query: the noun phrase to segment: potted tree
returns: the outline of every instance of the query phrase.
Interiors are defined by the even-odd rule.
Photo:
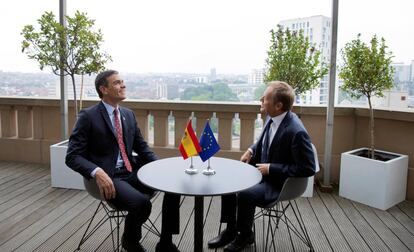
[[[21,33],[23,37],[22,46],[22,52],[26,54],[29,58],[37,61],[41,70],[46,67],[50,67],[53,73],[60,76],[63,69],[63,76],[69,76],[72,83],[75,108],[75,121],[79,112],[78,106],[76,84],[76,76],[82,76],[88,74],[96,73],[104,69],[107,62],[111,60],[110,56],[104,52],[100,52],[100,46],[103,41],[103,37],[100,30],[94,31],[93,27],[95,22],[94,20],[88,18],[86,14],[76,11],[74,17],[67,16],[67,27],[63,26],[56,20],[55,15],[51,12],[45,12],[38,21],[39,29],[37,30],[31,25],[25,25]],[[52,186],[58,187],[82,189],[84,188],[81,176],[70,169],[64,164],[64,158],[66,154],[67,146],[67,140],[51,146],[50,150],[51,156],[51,176]],[[61,61],[61,55],[64,55],[65,60]]]
[[[321,61],[321,52],[315,48],[315,46],[310,43],[309,38],[304,36],[303,30],[295,31],[291,31],[280,26],[279,25],[277,31],[271,30],[271,44],[267,54],[265,80],[266,82],[276,80],[284,81],[290,84],[294,89],[297,96],[301,95],[308,91],[313,89],[319,86],[321,78],[328,73],[328,68],[326,63]],[[308,186],[303,196],[310,197],[313,195],[313,187],[314,179],[312,176],[309,180]],[[259,89],[254,93],[261,95],[264,91]],[[319,169],[319,164],[316,168]],[[316,154],[316,149],[314,149]],[[317,161],[317,156],[315,158]]]
[[[290,31],[288,28],[286,29],[279,25],[277,31],[271,30],[271,44],[267,53],[266,66],[265,81],[279,80],[289,83],[295,91],[296,95],[299,96],[303,94],[307,91],[311,90],[319,86],[321,78],[328,73],[328,68],[326,62],[321,62],[321,53],[315,46],[310,43],[309,38],[304,36],[303,30],[295,31]]]
[[[384,38],[378,39],[376,35],[372,37],[369,45],[365,44],[361,39],[359,34],[357,38],[346,44],[342,50],[343,64],[340,70],[339,77],[343,80],[344,84],[341,88],[355,98],[366,97],[369,105],[369,116],[370,148],[362,148],[342,153],[341,158],[340,185],[339,192],[340,196],[384,210],[404,200],[405,200],[407,178],[408,162],[408,156],[379,150],[375,150],[374,117],[374,112],[371,100],[376,96],[382,97],[385,90],[390,90],[393,86],[393,74],[394,70],[391,66],[392,53],[388,51]]]

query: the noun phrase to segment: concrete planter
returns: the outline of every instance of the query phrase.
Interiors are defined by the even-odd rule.
[[[51,173],[51,183],[52,187],[66,188],[73,189],[79,189],[83,190],[85,189],[82,176],[78,173],[73,171],[73,170],[66,166],[65,161],[65,156],[66,156],[68,140],[64,141],[50,146]]]
[[[362,148],[343,153],[342,152],[341,159],[340,182],[339,191],[339,195],[354,201],[358,202],[383,210],[385,210],[405,200],[406,196],[407,177],[408,167],[408,156],[384,151],[376,150],[374,154],[390,160],[384,161],[376,160],[360,156],[358,155],[369,150],[367,148]]]

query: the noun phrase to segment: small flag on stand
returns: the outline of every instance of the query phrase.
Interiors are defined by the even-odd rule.
[[[189,157],[197,155],[201,150],[201,147],[192,127],[191,119],[190,119],[186,127],[183,138],[182,137],[181,142],[179,148],[179,149],[184,159],[186,159]]]
[[[207,121],[202,134],[201,133],[200,141],[201,149],[202,149],[199,155],[203,162],[207,160],[220,150],[220,146],[219,146],[211,129],[208,121]]]

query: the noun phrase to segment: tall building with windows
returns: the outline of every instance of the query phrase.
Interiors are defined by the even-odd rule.
[[[414,60],[409,64],[404,64],[403,62],[393,63],[392,66],[394,69],[394,75],[393,77],[394,87],[392,91],[397,92],[404,92],[408,94],[408,106],[410,107],[414,107]]]
[[[264,83],[264,74],[265,70],[263,69],[252,69],[248,77],[248,83],[252,85],[260,85]]]
[[[210,82],[213,82],[217,80],[217,75],[216,70],[215,68],[211,68],[210,71],[210,77],[209,75]]]
[[[294,19],[284,20],[279,23],[283,28],[287,28],[293,31],[298,31],[303,30],[304,35],[309,38],[310,43],[314,45],[321,53],[321,60],[328,64],[330,58],[331,38],[331,18],[320,15],[314,16]],[[301,97],[300,102],[306,104],[327,104],[328,96],[328,74],[322,78],[322,79],[319,87],[307,92]]]

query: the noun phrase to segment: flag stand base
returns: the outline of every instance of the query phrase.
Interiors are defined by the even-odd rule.
[[[202,171],[204,172],[201,172],[205,175],[213,175],[217,172],[215,170],[208,168]]]
[[[186,173],[191,175],[199,173],[198,172],[198,170],[192,167],[185,169],[185,171]]]

